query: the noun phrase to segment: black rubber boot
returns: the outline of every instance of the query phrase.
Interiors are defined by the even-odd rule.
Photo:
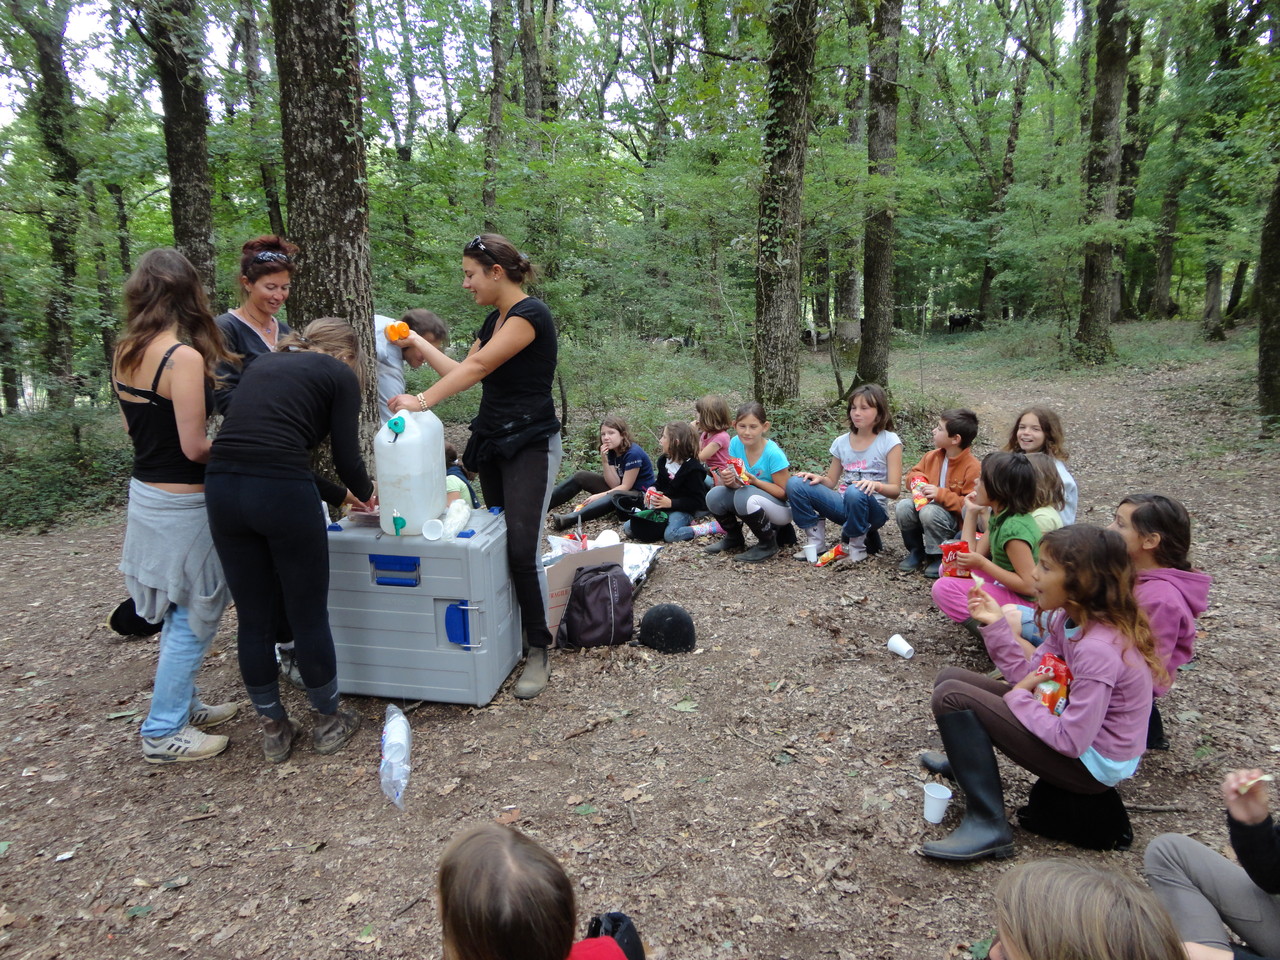
[[[1004,814],[1003,793],[996,756],[989,736],[974,711],[966,710],[941,715],[937,719],[945,750],[954,771],[956,780],[965,793],[966,809],[963,821],[946,839],[924,843],[921,850],[926,857],[953,861],[969,861],[987,857],[1004,858],[1013,855],[1012,830]]]
[[[767,518],[763,510],[758,510],[744,517],[745,522],[756,536],[758,541],[756,545],[733,558],[735,562],[744,562],[755,563],[764,561],[776,555],[779,551],[779,546],[777,540],[777,529]]]
[[[736,514],[730,515],[712,515],[718,521],[725,532],[723,537],[703,548],[703,552],[707,554],[717,554],[725,551],[742,549],[745,545],[741,519]]]
[[[864,541],[866,551],[869,556],[878,555],[883,549],[883,541],[878,527],[867,531]]]
[[[572,500],[577,494],[581,492],[581,488],[575,480],[569,478],[556,485],[553,489],[548,504],[548,509],[553,510]]]
[[[1161,714],[1157,704],[1153,703],[1149,723],[1146,747],[1151,750],[1170,750],[1170,743],[1165,733]]]
[[[970,617],[962,621],[960,625],[965,629],[967,633],[977,641],[985,649],[985,641],[981,632],[981,626],[975,618]]]
[[[955,779],[951,764],[945,753],[936,751],[926,751],[920,755],[919,760],[922,767],[931,774],[939,775],[951,780]]]

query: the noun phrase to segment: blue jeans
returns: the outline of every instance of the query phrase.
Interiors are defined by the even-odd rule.
[[[849,486],[843,494],[822,484],[811,484],[801,477],[793,476],[787,483],[787,498],[795,521],[803,530],[813,526],[824,518],[842,525],[842,540],[846,541],[863,536],[870,530],[877,530],[887,522],[887,513],[877,497],[864,493],[855,486]]]
[[[664,540],[669,543],[692,540],[696,537],[692,527],[695,518],[691,513],[676,511],[669,511],[667,524],[664,534]]]
[[[150,738],[162,738],[178,733],[187,725],[191,709],[200,704],[195,689],[195,676],[212,641],[213,634],[202,638],[195,635],[189,627],[187,608],[174,605],[166,615],[160,638],[160,649],[150,709],[147,717],[141,727],[141,735]]]

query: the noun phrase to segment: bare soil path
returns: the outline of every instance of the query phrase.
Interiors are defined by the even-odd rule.
[[[350,698],[366,722],[349,749],[328,759],[302,749],[281,768],[262,762],[256,722],[246,714],[226,726],[233,746],[215,762],[158,768],[140,762],[137,723],[146,710],[156,643],[121,640],[100,624],[123,592],[116,566],[124,524],[120,518],[0,541],[0,957],[438,957],[433,875],[443,845],[461,826],[488,818],[514,823],[556,852],[577,883],[581,916],[619,907],[633,914],[655,958],[957,958],[990,930],[990,889],[1009,862],[947,867],[921,858],[918,845],[953,825],[957,803],[941,829],[922,822],[917,752],[937,745],[927,706],[933,675],[949,662],[988,669],[980,651],[930,607],[926,580],[897,573],[902,543],[890,524],[885,553],[850,570],[822,571],[781,558],[752,569],[702,555],[700,542],[666,549],[636,608],[675,599],[691,610],[699,629],[699,652],[670,658],[639,649],[555,655],[552,686],[535,701],[518,702],[505,690],[484,710],[426,703],[412,712],[415,765],[404,814],[385,801],[376,781],[382,700]],[[1217,579],[1197,658],[1163,705],[1173,749],[1149,755],[1123,790],[1137,833],[1132,852],[1092,855],[1017,832],[1018,860],[1081,856],[1136,876],[1146,842],[1163,831],[1193,831],[1213,845],[1226,842],[1216,786],[1228,768],[1275,765],[1280,746],[1274,691],[1280,602],[1276,450],[1252,440],[1252,384],[1240,370],[1216,360],[1177,369],[1118,370],[974,387],[966,397],[981,415],[989,449],[1020,407],[1043,400],[1061,411],[1070,433],[1083,522],[1105,523],[1124,493],[1151,490],[1179,495],[1196,520],[1196,562]],[[211,700],[242,697],[234,650],[234,617],[227,618],[201,680]],[[1005,763],[1008,807],[1023,803],[1030,780]],[[919,652],[905,661],[883,649],[892,632],[905,634]],[[291,707],[304,715],[303,698],[289,690]]]

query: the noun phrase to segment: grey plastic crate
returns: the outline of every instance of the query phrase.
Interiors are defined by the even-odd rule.
[[[468,528],[475,531],[471,538],[431,541],[420,536],[398,537],[385,535],[376,527],[344,525],[329,532],[330,566],[329,613],[335,645],[340,692],[392,698],[487,705],[521,656],[521,623],[506,560],[505,518],[474,510]]]

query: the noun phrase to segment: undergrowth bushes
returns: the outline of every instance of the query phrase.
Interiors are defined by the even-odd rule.
[[[80,521],[98,511],[122,505],[126,501],[128,477],[132,466],[132,450],[115,408],[78,408],[68,411],[11,414],[0,419],[0,527],[49,529],[61,516],[74,516]]]

